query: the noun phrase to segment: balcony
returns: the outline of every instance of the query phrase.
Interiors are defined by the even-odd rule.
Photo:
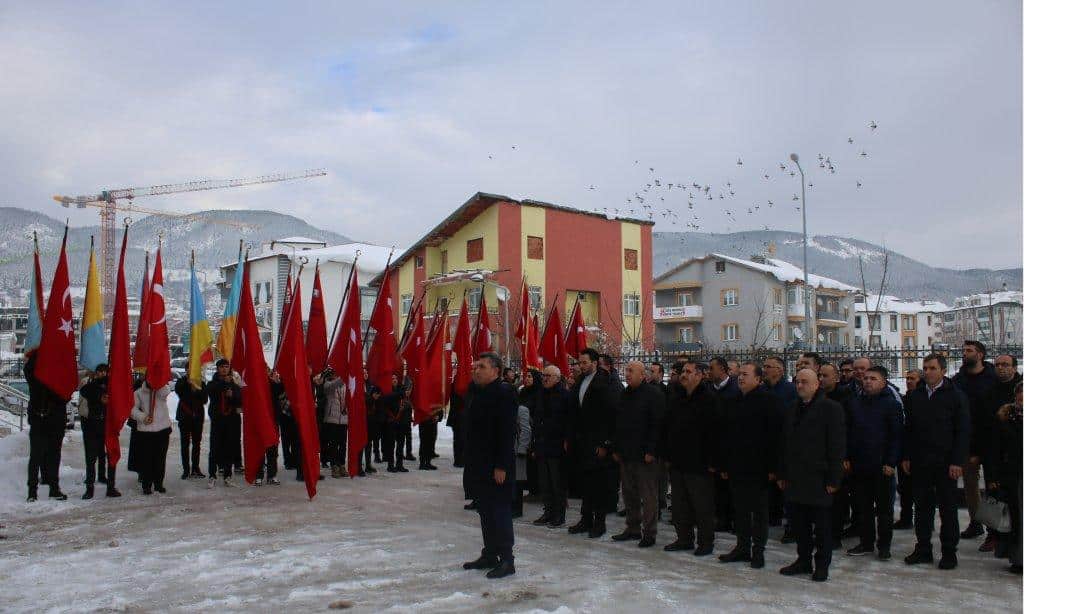
[[[653,313],[653,319],[657,322],[674,322],[697,321],[702,320],[702,306],[698,305],[655,307]]]
[[[847,325],[847,316],[841,313],[819,310],[816,313],[816,317],[819,323],[824,325],[842,327]]]
[[[800,321],[804,320],[805,314],[805,308],[803,304],[799,303],[793,303],[793,302],[787,305],[787,319],[794,321]]]

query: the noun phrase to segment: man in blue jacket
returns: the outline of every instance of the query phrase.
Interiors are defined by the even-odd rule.
[[[892,483],[900,460],[903,428],[903,414],[893,392],[887,385],[887,370],[880,365],[871,367],[863,374],[863,395],[850,397],[848,407],[851,417],[849,422],[846,468],[852,475],[852,499],[856,521],[859,531],[860,543],[847,551],[847,555],[856,556],[872,553],[875,545],[875,507],[877,524],[876,541],[878,560],[889,560],[893,518]]]
[[[472,382],[465,407],[464,424],[466,441],[464,478],[467,491],[476,504],[480,519],[484,545],[479,558],[463,565],[464,569],[490,569],[487,578],[496,579],[514,574],[512,509],[514,476],[514,437],[517,402],[515,389],[499,379],[502,366],[501,360],[497,354],[486,351],[473,363]]]
[[[959,527],[956,488],[968,458],[971,425],[967,397],[945,376],[946,358],[939,354],[930,354],[924,360],[924,383],[911,392],[905,428],[903,470],[913,477],[912,491],[916,510],[915,528],[917,541],[914,551],[904,560],[909,565],[934,562],[931,540],[933,530],[935,505],[937,505],[941,519],[940,539],[943,552],[938,569],[949,570],[957,567],[956,551],[959,539]]]

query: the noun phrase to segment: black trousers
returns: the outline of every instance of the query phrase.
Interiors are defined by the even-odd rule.
[[[913,514],[912,475],[904,473],[902,467],[897,467],[897,490],[899,495],[900,505],[900,519],[913,520]]]
[[[107,461],[105,447],[105,420],[95,420],[84,418],[81,423],[85,456],[85,485],[92,486],[96,481],[96,468],[98,480],[106,480]]]
[[[457,466],[463,466],[463,443],[460,436],[460,426],[451,426],[453,438],[453,464]]]
[[[768,533],[768,483],[766,476],[748,477],[731,476],[730,483],[735,514],[734,519],[734,528],[737,539],[737,546],[743,550],[750,548],[755,552],[763,552],[766,546]],[[674,506],[676,502],[676,495],[674,495]]]
[[[211,421],[210,446],[208,458],[209,470],[208,477],[215,477],[219,471],[225,479],[232,476],[235,461],[241,453],[241,417],[237,415],[213,417]]]
[[[834,543],[841,540],[845,526],[851,514],[851,477],[845,476],[841,483],[840,487],[833,496],[833,504],[830,513],[830,523],[832,527]]]
[[[438,433],[438,423],[432,419],[419,424],[420,443],[419,448],[420,453],[419,458],[421,465],[429,463],[435,456],[435,449]]]
[[[831,506],[818,506],[802,504],[791,502],[788,507],[791,515],[790,522],[796,537],[798,558],[804,562],[811,561],[818,568],[826,569],[830,566],[832,554],[832,537]],[[813,560],[814,546],[816,550],[815,560]]]
[[[931,540],[934,527],[934,515],[936,506],[941,520],[940,537],[942,552],[955,553],[959,540],[959,523],[957,505],[957,482],[948,476],[948,466],[930,467],[919,467],[911,466],[913,480],[912,489],[916,511],[915,527],[917,547],[926,550],[932,550]]]
[[[372,462],[378,463],[382,462],[382,442],[384,437],[385,427],[385,423],[379,420],[368,419],[368,442],[365,449],[366,453],[365,457],[367,466],[371,466]]]
[[[687,544],[695,543],[699,546],[713,546],[715,522],[714,489],[714,476],[708,473],[683,472],[675,469],[670,471],[672,490],[673,521],[677,534],[677,541]]]
[[[857,475],[853,476],[852,504],[862,546],[872,547],[876,544],[879,551],[887,549],[891,546],[893,516],[892,503],[893,491],[892,476],[876,475]],[[875,534],[875,516],[876,518],[876,537]]]
[[[581,479],[581,499],[580,513],[582,518],[589,522],[595,521],[604,522],[605,515],[616,511],[619,493],[619,474],[616,465],[611,458],[601,459],[595,459],[584,461],[579,468]]]
[[[183,473],[188,474],[193,470],[199,470],[199,460],[204,422],[202,416],[198,418],[187,417],[177,421],[180,437],[180,450]]]
[[[513,560],[514,535],[513,530],[512,505],[514,482],[509,475],[507,480],[503,486],[496,486],[494,490],[482,496],[478,492],[475,500],[477,504],[477,511],[480,516],[481,529],[483,542],[482,556],[495,556],[502,560]]]
[[[346,463],[347,424],[341,424],[325,423],[326,434],[327,458],[331,466],[344,466]]]
[[[299,437],[298,426],[293,418],[281,416],[279,424],[283,457],[283,463],[285,470],[295,469],[298,465],[299,445]]]
[[[389,466],[394,466],[395,462],[397,467],[403,466],[405,452],[404,448],[405,442],[405,438],[403,434],[405,429],[401,424],[395,423],[388,423],[386,427],[383,439],[383,457]]]
[[[140,439],[140,449],[141,457],[138,461],[139,465],[139,482],[146,487],[153,485],[161,487],[165,476],[165,468],[171,428],[169,428],[154,432],[138,431],[133,434]]]
[[[58,488],[60,456],[65,429],[63,424],[59,425],[31,425],[29,430],[30,448],[30,455],[28,465],[28,487],[32,489],[37,488],[41,476],[41,482],[49,486],[53,489]]]
[[[563,469],[562,458],[537,458],[539,488],[545,515],[551,518],[562,518],[566,515],[567,503],[567,485],[566,474]]]
[[[731,492],[729,480],[722,479],[720,474],[714,476],[715,512],[717,526],[726,527],[732,526],[733,518],[733,508]]]
[[[413,440],[412,431],[412,424],[408,423],[401,431],[401,435],[400,436],[404,438],[404,442],[405,456],[412,456],[412,450]]]
[[[775,482],[769,481],[766,488],[768,503],[768,513],[769,523],[777,526],[785,520],[789,526],[790,519],[785,510],[783,493],[777,486]]]
[[[275,478],[278,470],[278,455],[276,446],[270,446],[266,452],[265,456],[262,463],[257,469],[256,479],[265,479],[266,475],[270,479]]]

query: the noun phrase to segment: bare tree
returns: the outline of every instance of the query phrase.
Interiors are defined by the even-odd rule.
[[[866,285],[864,267],[864,260],[860,253],[858,257],[860,278],[862,288],[863,300],[863,309],[867,319],[868,327],[871,337],[875,328],[875,318],[880,318],[882,299],[883,301],[887,281],[889,257],[887,248],[883,248],[882,273],[877,295],[877,299],[875,305],[877,315],[873,316],[873,310],[870,309]],[[867,346],[869,345],[869,339],[865,339]]]
[[[771,336],[773,331],[768,314],[769,308],[770,290],[764,294],[763,300],[753,298],[756,319],[753,326],[752,347],[764,347]],[[760,336],[762,328],[767,328],[766,332],[762,339]],[[768,326],[764,327],[765,319],[769,322]]]

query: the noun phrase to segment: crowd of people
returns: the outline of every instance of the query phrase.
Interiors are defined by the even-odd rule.
[[[928,354],[921,369],[906,373],[906,391],[891,384],[887,370],[865,356],[833,364],[808,351],[798,358],[792,379],[779,355],[745,363],[717,356],[706,362],[678,359],[666,374],[661,363],[626,362],[622,379],[612,359],[589,347],[579,354],[575,372],[565,378],[556,364],[519,373],[488,352],[473,362],[473,382],[465,395],[453,395],[449,407],[418,416],[419,470],[435,470],[437,427],[444,417],[454,432],[453,465],[463,470],[466,508],[479,512],[485,548],[465,569],[487,569],[493,579],[513,574],[513,519],[522,515],[525,490],[539,496],[544,512],[531,524],[556,528],[567,526],[568,498],[579,498],[578,518],[567,532],[602,538],[609,514],[623,516],[623,528],[610,539],[653,548],[665,511],[677,535],[663,550],[705,556],[713,554],[717,533],[734,533],[736,542],[718,560],[763,568],[769,528],[782,526],[781,542],[797,544],[797,560],[778,571],[826,581],[834,552],[857,538],[844,554],[890,560],[893,531],[914,529],[916,544],[903,561],[910,565],[935,563],[932,541],[935,510],[940,518],[938,569],[955,569],[960,540],[984,537],[979,549],[1010,560],[1010,572],[1022,573],[1022,448],[1023,390],[1016,357],[1005,353],[989,361],[983,343],[968,341],[960,370],[950,379],[944,354]],[[219,360],[212,381],[196,386],[185,376],[155,391],[136,377],[128,462],[146,496],[163,492],[172,422],[166,406],[171,386],[176,395],[182,479],[207,478],[209,487],[232,486],[233,473],[242,469],[242,390],[228,360]],[[393,376],[392,391],[386,395],[366,377],[369,441],[359,460],[365,477],[384,462],[389,473],[408,472],[404,461],[413,461],[411,382]],[[36,501],[39,483],[48,485],[50,498],[64,500],[57,477],[68,404],[34,378],[33,355],[24,368],[29,385],[30,457],[28,465],[28,501]],[[106,497],[121,497],[105,453],[105,422],[109,369],[103,364],[86,377],[79,390],[86,472],[84,500],[94,498],[96,482],[106,485]],[[331,478],[347,477],[345,382],[329,369],[313,377],[323,467]],[[299,431],[278,374],[270,369],[268,378],[285,470],[294,469],[300,482]],[[279,450],[271,447],[258,471],[256,484],[278,485]],[[1009,527],[983,526],[981,508],[999,503],[1008,511]],[[960,480],[971,522],[961,531],[958,514]],[[200,468],[205,416],[210,422],[205,474]]]

